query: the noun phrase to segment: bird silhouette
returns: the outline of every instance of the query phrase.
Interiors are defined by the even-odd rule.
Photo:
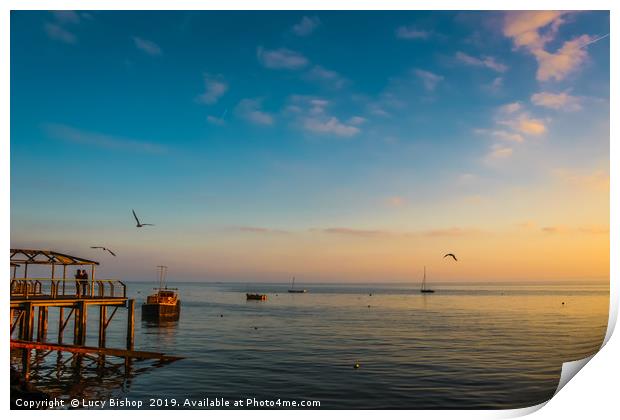
[[[456,261],[458,261],[456,257],[453,253],[447,253],[449,254],[445,254],[443,258],[445,258],[449,256],[453,258]]]
[[[101,249],[110,253],[111,255],[116,256],[116,254],[111,250],[105,247],[101,246],[92,246],[89,248],[96,249]]]
[[[154,224],[144,223],[140,223],[140,222],[134,210],[132,208],[132,212],[134,217],[136,221],[136,227],[139,228],[143,227],[144,226],[154,226]]]

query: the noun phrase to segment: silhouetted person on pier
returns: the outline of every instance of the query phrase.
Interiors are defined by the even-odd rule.
[[[76,284],[77,294],[79,297],[88,295],[87,294],[88,284],[88,275],[86,271],[86,270],[81,269],[77,270],[75,277],[76,279]]]

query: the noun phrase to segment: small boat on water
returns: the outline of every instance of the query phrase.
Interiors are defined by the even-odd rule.
[[[267,300],[267,296],[266,294],[252,293],[246,293],[246,296],[247,300],[258,300],[263,301]]]
[[[169,320],[178,320],[180,316],[180,302],[176,288],[168,288],[165,284],[165,279],[167,272],[167,266],[158,266],[160,287],[153,289],[157,292],[148,296],[146,301],[142,306],[142,319],[150,321]]]
[[[289,293],[307,293],[307,290],[305,289],[295,289],[295,277],[293,277],[292,282],[291,289],[288,290]]]
[[[423,280],[420,292],[423,293],[435,293],[435,290],[429,289],[426,286],[426,268],[424,265],[424,273]]]

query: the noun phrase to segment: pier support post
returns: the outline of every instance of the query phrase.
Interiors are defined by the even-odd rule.
[[[74,339],[74,344],[78,345],[79,329],[80,316],[79,314],[80,308],[78,304],[79,303],[76,303],[74,309],[73,317],[74,319],[74,329],[73,333]]]
[[[41,342],[46,340],[45,339],[47,331],[47,323],[48,325],[47,317],[48,311],[47,307],[40,306],[38,310],[37,329],[37,341]]]
[[[104,305],[100,305],[99,309],[99,334],[98,347],[105,347],[106,335],[107,308],[108,307]]]
[[[77,302],[75,311],[74,320],[74,344],[83,346],[85,345],[86,337],[87,313],[87,307],[84,300],[82,300]]]
[[[59,310],[59,320],[58,339],[58,344],[62,344],[63,339],[64,325],[64,307],[60,307]]]
[[[21,340],[32,341],[33,337],[34,323],[34,317],[35,313],[34,308],[32,302],[26,302],[24,306],[25,315],[22,320],[21,336]]]
[[[128,307],[127,330],[127,350],[133,350],[134,342],[134,326],[135,318],[134,314],[135,304],[135,299],[128,299]]]

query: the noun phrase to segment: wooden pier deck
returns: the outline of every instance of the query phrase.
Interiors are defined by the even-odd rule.
[[[95,279],[95,267],[98,262],[52,251],[23,249],[11,249],[11,267],[13,271],[11,282],[10,311],[11,329],[11,349],[21,349],[23,361],[22,370],[25,377],[29,376],[31,362],[30,357],[31,352],[47,355],[53,352],[63,352],[73,354],[68,360],[86,358],[105,363],[106,356],[125,358],[126,371],[132,359],[169,362],[181,359],[181,357],[166,355],[162,353],[138,351],[134,350],[135,308],[135,300],[128,297],[126,285],[121,280]],[[119,309],[127,309],[126,324],[126,349],[106,347],[106,330]],[[97,346],[86,346],[89,307],[98,306],[98,335]],[[29,264],[50,265],[52,275],[48,278],[27,278]],[[49,310],[58,310],[57,342],[48,342]],[[89,266],[91,270],[91,278],[67,278],[67,266]],[[65,343],[65,331],[73,319],[73,344]],[[62,278],[57,278],[54,274],[59,265],[62,269]],[[17,277],[17,268],[23,268],[23,277]]]

